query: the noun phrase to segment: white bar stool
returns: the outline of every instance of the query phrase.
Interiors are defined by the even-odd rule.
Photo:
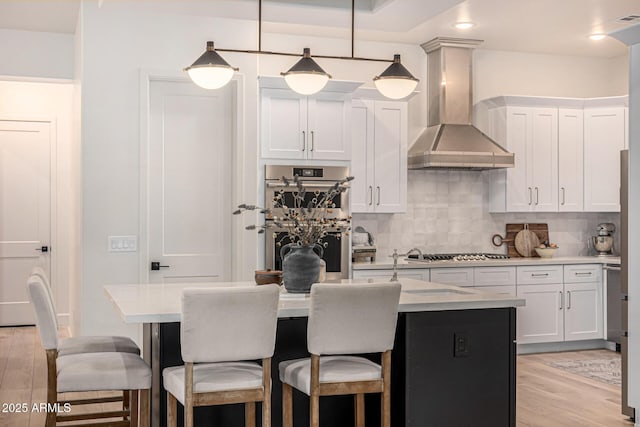
[[[276,335],[279,289],[277,285],[263,285],[240,287],[221,287],[205,289],[185,289],[182,296],[181,349],[184,366],[166,368],[163,372],[164,387],[167,391],[167,426],[177,426],[177,401],[184,405],[184,427],[193,427],[193,408],[199,406],[245,403],[245,426],[255,426],[255,402],[262,402],[262,426],[267,427],[271,425],[271,358],[274,352]],[[256,359],[262,359],[262,365],[255,363]]]
[[[390,427],[390,386],[391,352],[394,342],[401,285],[397,282],[380,282],[375,283],[341,284],[322,283],[314,284],[311,289],[311,303],[307,331],[307,345],[312,357],[281,362],[279,366],[279,377],[283,384],[283,427],[293,427],[292,386],[310,396],[310,427],[319,427],[319,396],[355,394],[355,426],[364,427],[364,393],[381,393],[381,423],[383,427]],[[382,365],[377,364],[365,358],[351,355],[364,353],[382,353]]]
[[[109,421],[102,423],[90,423],[96,426],[102,425],[111,427],[120,426],[148,426],[149,418],[148,414],[149,390],[151,386],[151,369],[137,354],[116,352],[95,352],[58,356],[58,335],[55,313],[47,287],[38,275],[30,275],[27,284],[28,292],[35,311],[36,324],[47,358],[47,403],[51,406],[68,404],[80,405],[119,401],[123,398],[95,398],[66,401],[58,401],[58,392],[113,391],[127,392],[132,400],[120,411],[114,411],[63,415],[53,411],[47,412],[46,427],[52,427],[61,423],[88,420],[100,420],[108,418],[121,418],[121,421]],[[138,399],[141,405],[138,411]]]

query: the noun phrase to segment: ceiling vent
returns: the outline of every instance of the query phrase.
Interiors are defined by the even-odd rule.
[[[625,23],[633,23],[640,22],[640,14],[632,14],[617,19],[616,21],[618,22]]]

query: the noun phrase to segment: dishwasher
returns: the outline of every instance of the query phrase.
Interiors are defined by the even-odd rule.
[[[620,264],[606,264],[603,268],[605,274],[607,310],[607,323],[606,340],[615,344],[616,351],[620,352],[621,340],[623,333],[621,309],[621,301],[624,296],[622,292],[621,279],[621,268]]]

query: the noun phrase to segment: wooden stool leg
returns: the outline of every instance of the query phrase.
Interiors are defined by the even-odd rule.
[[[140,405],[138,413],[139,421],[139,427],[149,427],[150,423],[150,405],[149,407],[150,399],[150,389],[145,389],[143,390],[138,390]]]
[[[355,411],[355,427],[365,427],[365,413],[364,406],[365,408],[364,393],[354,395]]]
[[[57,401],[57,367],[56,363],[57,355],[57,350],[46,350],[47,366],[47,370],[48,374],[47,379],[47,403],[53,406]],[[46,427],[55,427],[56,423],[56,412],[52,411],[47,411],[46,419],[45,423]]]
[[[122,408],[123,406],[123,411],[125,411],[129,412],[130,408],[130,391],[128,390],[124,390],[123,393],[123,403]],[[122,420],[126,420],[127,419],[125,415]]]
[[[390,350],[383,353],[382,358],[382,367],[383,389],[381,399],[381,423],[382,427],[391,427],[390,414],[391,416],[391,398],[390,394],[391,390],[391,380],[390,376],[391,364],[391,352]]]
[[[310,367],[310,376],[311,374],[310,383],[310,427],[319,427],[319,367],[320,359],[319,355],[311,354]]]
[[[171,393],[167,392],[167,427],[177,427],[177,400]]]
[[[262,427],[271,427],[271,358],[265,358],[262,363],[263,377],[263,390],[262,413]]]
[[[194,363],[190,362],[185,364],[185,382],[184,423],[184,427],[193,427],[194,423],[193,404],[193,364]]]
[[[293,427],[293,419],[292,396],[292,387],[286,383],[282,383],[282,393],[283,415],[283,427]]]
[[[138,390],[134,390],[131,392],[126,392],[129,396],[130,400],[129,407],[129,413],[130,427],[139,427],[139,420],[140,414],[138,404],[139,393]]]
[[[255,402],[249,402],[245,403],[245,427],[255,427],[256,423],[256,421]]]

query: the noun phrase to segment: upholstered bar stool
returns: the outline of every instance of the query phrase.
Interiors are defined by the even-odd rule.
[[[127,337],[117,336],[77,336],[59,340],[58,349],[58,356],[74,354],[97,352],[122,352],[140,355],[140,350],[133,340]],[[38,276],[45,286],[46,293],[54,312],[55,329],[59,327],[55,308],[55,304],[51,290],[50,282],[44,270],[40,267],[34,267],[31,274]]]
[[[238,287],[223,287],[204,289],[185,289],[182,296],[181,349],[184,366],[166,368],[163,372],[164,387],[167,391],[168,426],[177,426],[177,401],[184,405],[184,427],[193,427],[193,407],[228,404],[245,403],[245,426],[255,426],[255,402],[262,402],[262,426],[267,427],[271,425],[271,358],[274,353],[279,295],[278,285],[269,285]],[[256,359],[262,359],[262,365],[255,363]]]
[[[116,352],[95,352],[58,356],[58,337],[54,311],[46,286],[38,276],[33,275],[28,278],[27,286],[29,295],[35,311],[36,323],[47,358],[47,403],[52,406],[68,403],[72,406],[119,401],[123,398],[93,398],[64,401],[58,401],[58,393],[96,391],[127,391],[131,397],[130,405],[120,411],[62,415],[53,411],[47,412],[46,427],[53,427],[60,423],[111,418],[118,418],[122,420],[102,423],[89,423],[93,426],[103,425],[111,427],[122,426],[148,426],[148,413],[149,391],[151,384],[151,369],[137,354]],[[138,412],[138,400],[141,404]]]
[[[292,386],[310,397],[310,426],[319,427],[319,396],[354,394],[355,424],[359,427],[364,426],[364,393],[381,393],[381,414],[383,427],[390,427],[390,376],[391,352],[394,342],[401,285],[396,282],[376,283],[338,284],[324,283],[314,284],[311,289],[311,302],[307,332],[307,346],[312,357],[281,362],[279,366],[279,377],[283,384],[283,427],[293,427]],[[381,365],[354,354],[381,353]]]

